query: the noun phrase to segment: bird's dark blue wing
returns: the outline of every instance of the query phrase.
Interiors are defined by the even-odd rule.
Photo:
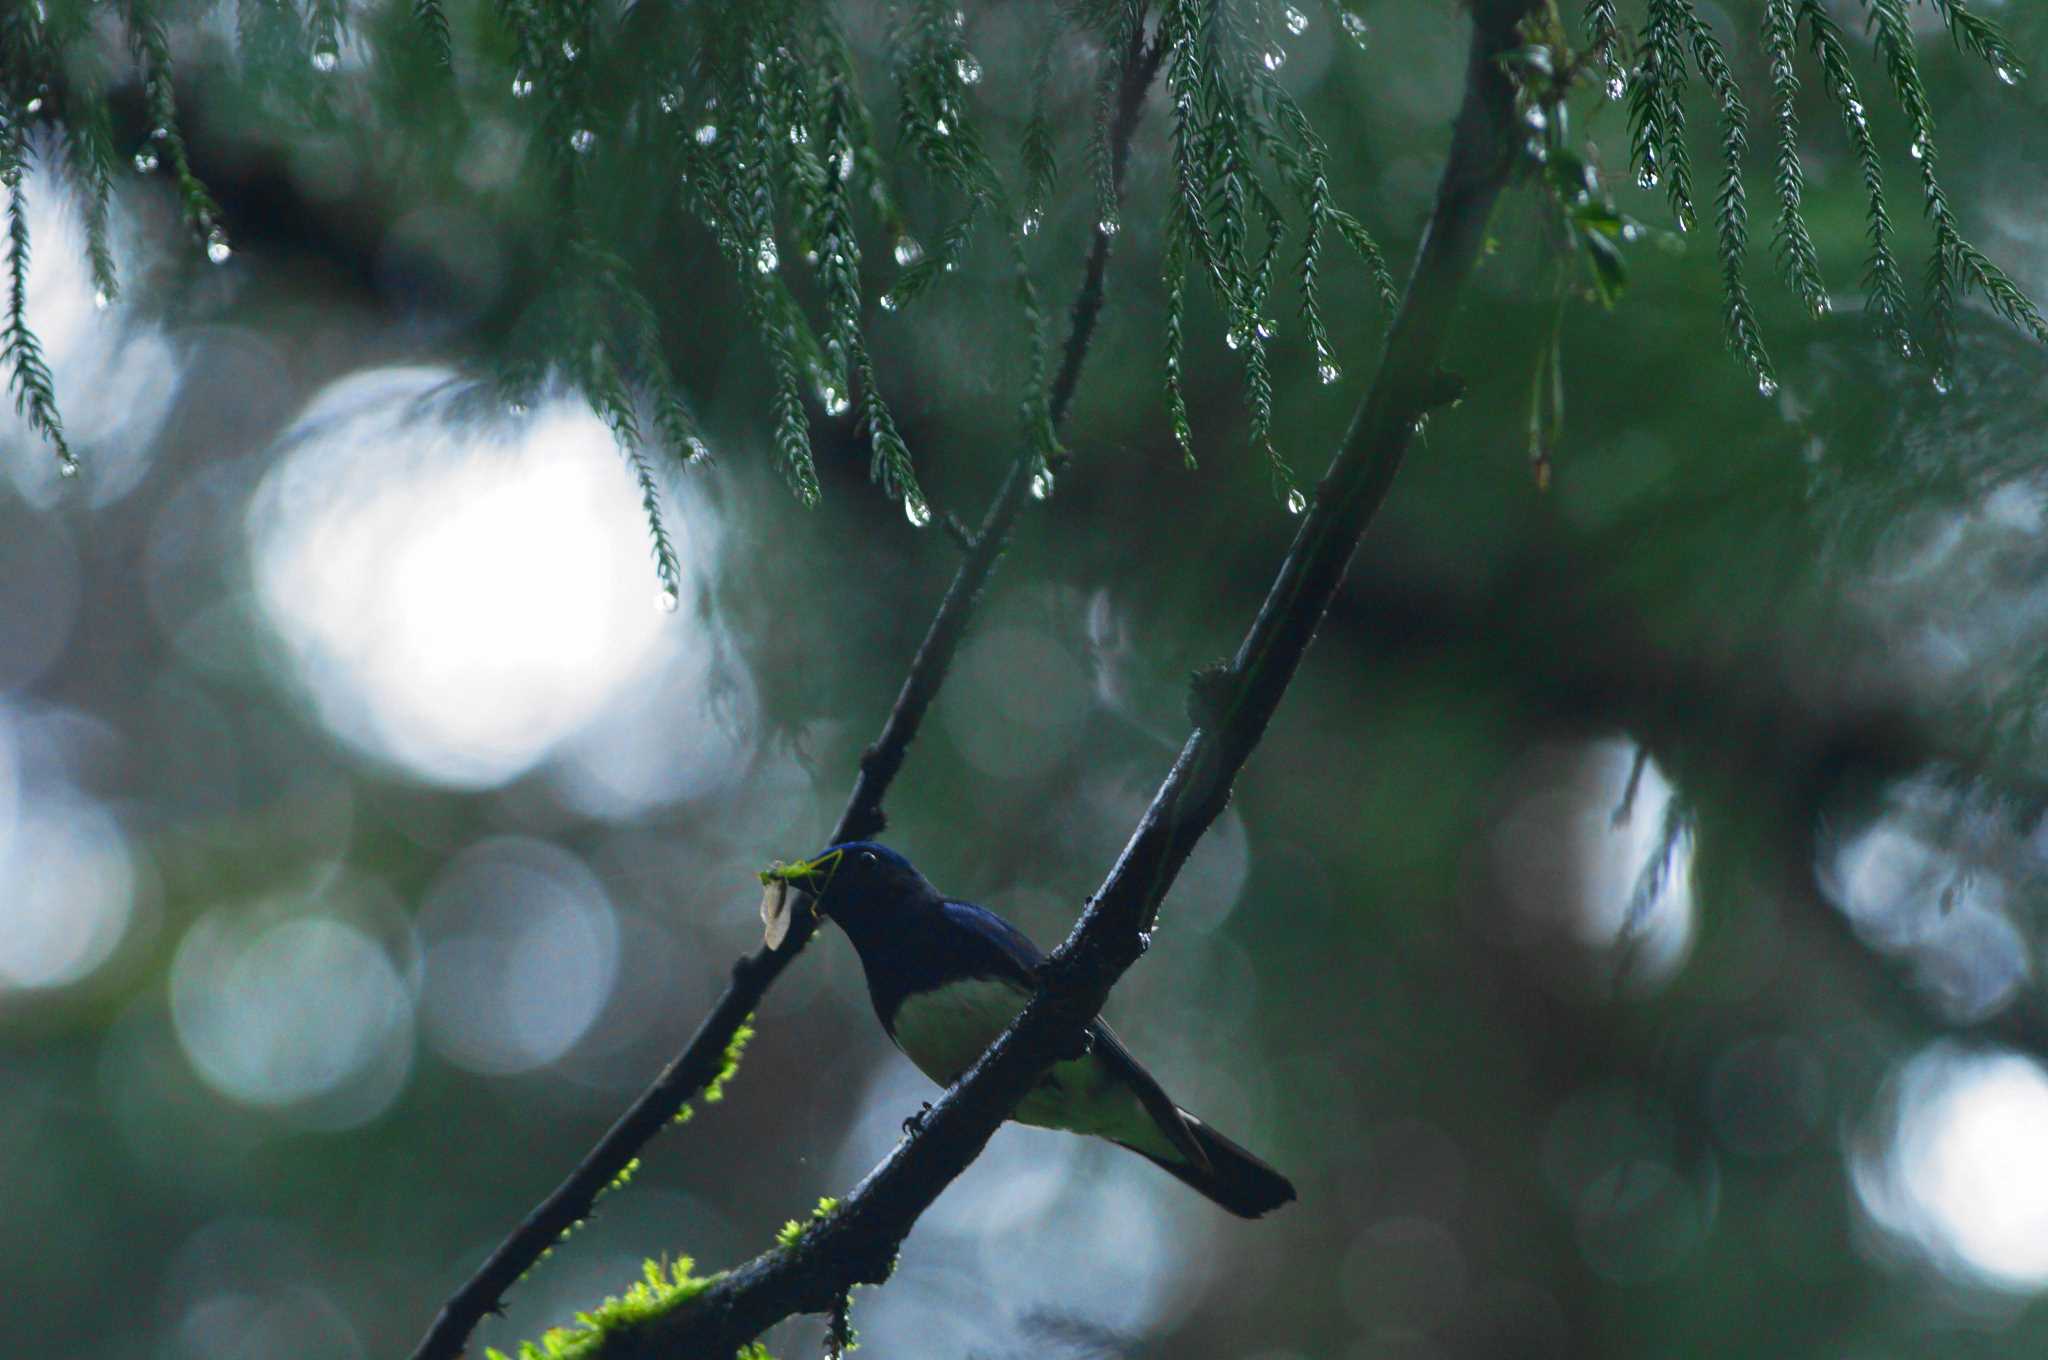
[[[905,998],[964,983],[987,980],[1024,995],[1037,987],[1035,970],[1044,955],[1029,938],[994,914],[969,903],[946,901],[911,927],[871,941],[861,954],[877,1016],[894,1037],[897,1012]]]
[[[943,905],[949,922],[986,944],[972,947],[971,953],[983,953],[984,947],[997,952],[987,954],[986,970],[976,970],[981,976],[999,976],[1035,990],[1037,969],[1045,957],[1036,944],[1006,920],[970,902],[948,901]],[[1117,1082],[1129,1088],[1156,1122],[1163,1136],[1197,1162],[1202,1156],[1188,1134],[1180,1111],[1148,1071],[1127,1050],[1104,1020],[1098,1019],[1089,1027],[1095,1058]]]
[[[876,1013],[896,1044],[932,1080],[946,1086],[961,1077],[1012,1022],[1036,990],[1045,956],[1034,942],[1001,917],[971,903],[946,900],[900,858],[880,846],[842,846],[836,899],[828,879],[822,906],[846,931],[860,956]],[[1295,1196],[1285,1178],[1178,1107],[1099,1018],[1091,1024],[1087,1049],[1058,1057],[1014,1109],[1018,1122],[1110,1139],[1144,1156],[1234,1213],[1256,1217]]]
[[[1015,980],[1035,989],[1037,983],[1036,971],[1045,955],[1029,937],[998,915],[972,903],[950,900],[943,903],[943,912],[963,961],[978,961],[983,966],[965,971]]]

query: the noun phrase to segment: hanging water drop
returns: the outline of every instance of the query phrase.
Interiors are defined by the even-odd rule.
[[[1227,348],[1234,351],[1240,349],[1244,344],[1247,338],[1244,329],[1237,327],[1233,327],[1226,331],[1224,342]]]
[[[1325,385],[1335,384],[1341,376],[1341,370],[1337,364],[1326,356],[1318,365],[1317,371],[1320,382]]]
[[[1622,75],[1617,72],[1608,76],[1604,86],[1605,97],[1611,102],[1619,102],[1624,96],[1626,92],[1626,84]]]
[[[1139,953],[1142,954],[1148,951],[1152,944],[1153,938],[1153,931],[1145,930],[1137,933],[1136,940]]]
[[[1810,308],[1813,319],[1819,320],[1829,314],[1832,310],[1832,302],[1827,296],[1823,295],[1813,299]]]
[[[73,479],[77,477],[80,471],[80,464],[76,458],[66,454],[59,462],[58,469],[60,476],[67,479]]]
[[[1282,68],[1286,61],[1286,52],[1282,49],[1277,48],[1264,51],[1261,61],[1268,72],[1276,72]]]
[[[927,503],[914,493],[904,496],[903,505],[906,519],[913,527],[922,528],[927,526],[931,519],[931,512]]]
[[[1938,395],[1945,396],[1949,395],[1953,389],[1953,377],[1947,369],[1937,369],[1932,376],[1931,383],[1934,390]]]
[[[2019,78],[2017,72],[2010,68],[2000,64],[1995,69],[1996,78],[2008,86],[2017,85]]]
[[[910,267],[923,258],[924,252],[920,243],[912,236],[905,234],[897,238],[893,248],[893,258],[899,267]]]
[[[658,611],[665,613],[675,613],[679,607],[679,593],[674,587],[668,586],[659,591],[655,599],[655,605]]]
[[[525,99],[532,95],[536,87],[534,79],[523,70],[515,73],[511,83],[510,89],[512,96],[516,99]]]
[[[808,130],[803,124],[792,124],[788,130],[788,139],[791,145],[799,147],[807,145],[810,139]]]
[[[44,98],[40,93],[29,99],[24,106],[24,112],[30,115],[35,115],[40,113],[44,105]]]
[[[1929,149],[1928,145],[1924,137],[1916,137],[1909,149],[1910,156],[1916,161],[1925,159]]]
[[[955,65],[956,74],[962,83],[968,85],[978,84],[982,78],[983,70],[979,62],[970,55],[965,55],[958,59]]]
[[[149,174],[154,172],[159,168],[160,160],[153,148],[146,146],[135,153],[133,160],[136,171],[141,174]]]
[[[1757,387],[1760,396],[1767,399],[1774,397],[1779,392],[1779,385],[1777,381],[1772,375],[1766,373],[1758,376]]]
[[[218,265],[226,263],[232,255],[232,248],[224,232],[216,226],[207,233],[205,250],[208,258],[213,264]]]
[[[112,300],[106,289],[102,288],[95,290],[93,304],[96,310],[106,310],[110,305]]]
[[[1364,19],[1355,12],[1346,9],[1342,16],[1341,24],[1347,34],[1361,50],[1366,47],[1369,37],[1369,28]]]
[[[1040,469],[1032,475],[1029,489],[1033,498],[1041,502],[1049,499],[1052,493],[1054,484],[1051,472],[1045,469]]]
[[[1283,18],[1290,35],[1299,36],[1305,32],[1309,22],[1308,16],[1300,9],[1290,4],[1283,11]]]
[[[580,57],[580,49],[574,41],[569,39],[564,39],[560,45],[561,54],[566,61],[575,62]]]
[[[324,74],[332,73],[337,67],[339,60],[338,53],[331,47],[321,46],[312,52],[310,62],[315,71]]]
[[[952,134],[947,118],[941,117],[934,121],[934,131],[938,137],[948,137]]]
[[[1098,233],[1104,236],[1111,237],[1117,235],[1120,230],[1120,220],[1113,216],[1107,216],[1098,221],[1097,226]]]
[[[693,435],[685,439],[686,456],[685,460],[686,466],[699,467],[708,465],[712,457],[711,452],[705,442],[699,437]]]
[[[1023,235],[1028,237],[1036,234],[1042,225],[1043,218],[1042,213],[1037,210],[1032,210],[1025,215],[1020,224],[1020,228]]]
[[[1290,515],[1298,516],[1305,512],[1308,506],[1308,500],[1304,492],[1297,487],[1289,490],[1286,499],[1286,506]]]
[[[758,272],[764,275],[774,274],[779,266],[779,253],[774,237],[764,234],[757,243],[754,255],[754,262]]]
[[[693,136],[695,141],[698,145],[707,147],[715,143],[719,135],[719,130],[716,124],[707,122],[695,128]]]
[[[850,400],[844,391],[836,387],[828,385],[821,388],[819,394],[821,404],[826,413],[831,416],[844,415],[850,408]]]
[[[1539,104],[1533,104],[1523,113],[1523,120],[1530,129],[1540,132],[1547,128],[1548,118],[1546,110]]]
[[[673,115],[679,111],[683,102],[683,97],[680,91],[672,89],[661,94],[657,99],[658,106],[664,114]]]
[[[1620,229],[1620,234],[1623,241],[1629,243],[1639,240],[1642,234],[1642,229],[1639,224],[1631,220],[1623,223]]]
[[[1637,179],[1638,187],[1646,190],[1656,188],[1660,181],[1660,177],[1654,166],[1646,163],[1639,172]]]
[[[1255,324],[1254,331],[1257,337],[1263,341],[1268,341],[1274,338],[1277,333],[1277,322],[1268,317],[1260,320]]]
[[[584,155],[589,153],[595,145],[596,135],[593,130],[586,128],[580,128],[573,132],[569,139],[569,144],[572,150],[579,155]]]
[[[899,304],[897,299],[893,293],[885,291],[878,297],[878,302],[883,311],[894,312],[898,309]]]

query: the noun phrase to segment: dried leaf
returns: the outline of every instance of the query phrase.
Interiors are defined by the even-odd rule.
[[[765,883],[760,912],[764,927],[764,947],[770,950],[778,949],[788,934],[791,917],[790,903],[791,887],[787,880],[776,878]]]

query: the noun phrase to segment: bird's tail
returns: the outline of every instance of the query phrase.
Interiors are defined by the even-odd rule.
[[[1177,1152],[1164,1156],[1121,1140],[1120,1145],[1140,1154],[1230,1212],[1243,1218],[1256,1218],[1296,1198],[1295,1188],[1283,1175],[1251,1153],[1214,1130],[1192,1115],[1180,1110],[1186,1134],[1208,1164],[1200,1165]]]

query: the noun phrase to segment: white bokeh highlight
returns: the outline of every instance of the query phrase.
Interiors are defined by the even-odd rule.
[[[412,1071],[413,1009],[410,990],[386,950],[349,919],[322,913],[292,914],[300,904],[279,902],[244,911],[221,909],[204,916],[186,932],[171,963],[170,1006],[180,1044],[199,1076],[218,1093],[245,1105],[278,1111],[302,1126],[321,1129],[353,1128],[384,1112]]]
[[[99,300],[88,259],[81,203],[60,178],[38,168],[23,178],[31,252],[26,295],[26,318],[47,363],[65,435],[81,467],[77,480],[60,477],[58,456],[9,401],[0,404],[0,446],[18,446],[24,456],[0,459],[0,471],[30,503],[45,508],[77,497],[79,488],[95,506],[116,500],[140,485],[181,381],[182,362],[162,327],[130,311],[120,299]],[[126,285],[149,264],[130,215],[117,195],[109,206],[109,228]],[[46,141],[35,149],[38,166],[52,162],[59,149]]]
[[[322,719],[350,744],[434,782],[469,788],[492,787],[527,771],[584,728],[667,654],[690,625],[658,609],[645,515],[608,431],[578,398],[556,399],[510,421],[461,417],[450,372],[397,367],[344,378],[319,394],[286,437],[287,451],[252,503],[248,526],[260,602],[287,646]],[[687,560],[693,553],[679,515],[669,523]]]
[[[1552,983],[1573,991],[1589,989],[1605,994],[1617,985],[1637,994],[1656,990],[1674,977],[1688,956],[1696,922],[1692,881],[1693,837],[1676,803],[1677,793],[1655,760],[1629,739],[1607,739],[1541,747],[1524,761],[1490,841],[1497,895],[1488,918],[1494,932],[1527,953]]]
[[[130,931],[137,913],[139,875],[133,852],[117,819],[106,807],[46,771],[40,780],[30,772],[38,762],[24,753],[22,714],[0,705],[0,1001],[10,992],[55,989],[82,982],[107,963]]]
[[[2014,1292],[2032,1292],[2048,1287],[2048,1165],[2041,1157],[2043,1133],[2048,1130],[2048,1075],[2035,1060],[2006,1050],[1973,1051],[1942,1042],[1914,1057],[1897,1074],[1890,1093],[1892,1120],[1889,1139],[1859,1155],[1854,1166],[1855,1185],[1863,1205],[1875,1222],[1959,1281]]]
[[[444,1059],[469,1070],[497,1076],[526,1071],[559,1059],[593,1026],[612,995],[619,974],[619,927],[614,909],[598,879],[580,859],[544,841],[507,837],[485,841],[459,855],[430,889],[418,918],[427,967],[422,1019],[429,1043]]]
[[[93,804],[45,802],[6,827],[6,809],[0,806],[0,990],[56,988],[83,980],[108,960],[128,929],[135,906],[136,876],[125,838],[109,813]]]
[[[1898,781],[1887,789],[1880,810],[1860,823],[1852,821],[1822,837],[1815,873],[1824,894],[1867,945],[1909,961],[1914,982],[1945,1017],[1959,1023],[1978,1023],[2017,1000],[2032,976],[2029,943],[2013,917],[2029,898],[2025,884],[2039,872],[2040,856],[1998,802],[1978,797],[1931,772]]]

